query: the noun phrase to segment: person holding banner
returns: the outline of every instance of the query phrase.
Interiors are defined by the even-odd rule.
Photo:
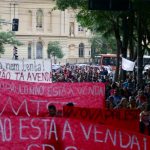
[[[52,117],[62,117],[62,110],[57,110],[55,105],[51,104],[48,106],[48,108],[49,116]]]
[[[46,138],[42,143],[46,145],[45,149],[43,150],[50,150],[48,149],[57,150],[62,150],[63,144],[62,146],[62,141],[59,141],[61,140],[57,138],[62,136],[60,134],[59,123],[58,125],[55,121],[55,118],[53,118],[58,116],[57,113],[57,109],[55,105],[54,104],[50,104],[49,106],[48,104],[48,110],[49,114],[47,115],[49,116],[51,121],[53,122],[51,130],[51,134],[52,132],[53,134],[52,133],[49,139],[47,136],[47,140]]]
[[[52,104],[48,106],[48,108],[49,116],[52,117],[56,116],[56,112],[57,112],[55,105]]]
[[[145,110],[142,111],[139,116],[140,118],[139,127],[140,133],[145,134],[146,128],[148,132],[148,135],[150,135],[150,104],[147,104]]]

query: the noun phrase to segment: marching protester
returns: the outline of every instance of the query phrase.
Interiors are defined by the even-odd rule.
[[[147,81],[147,75],[146,78],[145,87],[142,89],[136,89],[136,81],[132,74],[127,74],[126,79],[124,82],[115,82],[115,81],[111,79],[114,78],[105,68],[101,68],[97,66],[84,65],[78,66],[80,65],[66,65],[68,66],[64,66],[59,70],[55,70],[53,73],[53,82],[82,82],[103,82],[105,85],[105,107],[108,109],[123,109],[138,110],[141,112],[140,115],[140,125],[139,130],[141,133],[145,133],[145,130],[148,129],[149,131],[149,136],[150,134],[150,127],[149,123],[150,115],[150,108],[149,104],[150,100],[150,94],[149,96],[150,90],[150,85]]]
[[[57,110],[56,106],[54,104],[50,104],[48,107],[48,112],[50,117],[62,117],[62,112],[63,114],[62,110]]]
[[[48,108],[49,116],[52,117],[56,116],[57,112],[55,105],[52,104],[48,106]]]
[[[147,130],[148,131],[148,135],[150,135],[150,104],[147,104],[144,110],[140,113],[139,118],[140,116],[139,124],[139,128],[140,132],[144,134],[146,131]]]

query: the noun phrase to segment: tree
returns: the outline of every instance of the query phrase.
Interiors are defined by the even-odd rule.
[[[121,53],[123,57],[127,57],[127,49],[129,49],[130,53],[130,58],[134,59],[134,56],[138,55],[138,79],[140,82],[142,78],[142,57],[144,53],[146,50],[150,51],[148,47],[148,46],[150,42],[150,16],[149,18],[150,12],[149,14],[150,6],[150,1],[148,0],[132,0],[132,9],[129,11],[106,11],[100,10],[92,11],[88,9],[88,0],[56,0],[56,3],[59,9],[63,10],[68,8],[70,7],[77,10],[77,19],[83,27],[86,27],[92,31],[96,32],[100,32],[103,35],[109,35],[109,36],[113,34],[116,40],[117,52],[117,60],[116,75],[115,80],[117,80],[119,76],[119,58]]]
[[[56,62],[55,57],[59,58],[63,58],[64,56],[63,51],[62,53],[62,49],[59,42],[57,41],[51,42],[53,41],[49,42],[47,51],[49,59],[50,58],[53,56],[54,58],[54,62]]]
[[[0,54],[3,54],[5,51],[4,45],[6,44],[15,45],[19,46],[23,44],[15,38],[15,34],[12,32],[0,32]]]
[[[90,38],[90,41],[93,48],[96,49],[95,55],[109,53],[116,53],[116,48],[115,39],[112,37],[106,38],[101,35],[102,34],[96,33],[98,34],[94,34],[94,36]]]
[[[118,80],[119,70],[119,65],[120,65],[119,61],[120,54],[122,47],[121,37],[120,32],[120,27],[121,21],[119,18],[122,12],[113,12],[113,13],[110,11],[92,11],[88,9],[88,0],[75,0],[77,1],[69,0],[70,1],[62,0],[56,0],[56,3],[58,7],[58,9],[63,10],[68,8],[69,7],[70,7],[77,10],[76,13],[77,13],[76,17],[77,17],[78,22],[80,22],[81,26],[85,27],[89,29],[93,32],[98,32],[105,37],[107,37],[113,34],[116,40],[117,60],[116,72],[115,76],[116,75],[115,79]]]

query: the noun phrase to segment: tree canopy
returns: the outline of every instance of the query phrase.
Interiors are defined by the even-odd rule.
[[[146,0],[131,0],[132,4],[132,8],[128,11],[115,11],[93,10],[89,10],[88,7],[88,0],[56,0],[56,2],[58,9],[63,10],[70,8],[75,9],[78,22],[82,25],[80,26],[86,27],[95,33],[100,32],[103,36],[107,36],[108,38],[111,34],[115,37],[116,41],[117,57],[118,55],[117,66],[117,73],[119,69],[119,57],[121,53],[123,57],[127,57],[127,49],[130,53],[130,59],[132,59],[137,56],[138,60],[138,77],[141,77],[138,79],[140,82],[142,78],[141,78],[143,64],[142,57],[146,51],[150,52],[149,46],[150,42],[150,9],[150,1]]]
[[[4,45],[6,44],[15,45],[19,46],[23,44],[18,40],[15,38],[15,34],[12,32],[0,32],[0,52],[2,55],[5,51]]]
[[[90,41],[92,45],[92,47],[96,49],[96,55],[106,53],[116,53],[116,45],[114,37],[110,37],[109,39],[104,38],[100,33],[98,33],[94,35],[90,38]]]
[[[50,43],[49,41],[47,52],[49,57],[51,58],[51,56],[59,58],[63,58],[64,54],[63,55],[62,49],[59,42],[57,41],[51,41]]]

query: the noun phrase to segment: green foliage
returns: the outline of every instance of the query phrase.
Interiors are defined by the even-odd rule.
[[[15,34],[12,32],[0,32],[0,52],[2,55],[5,51],[4,46],[5,44],[16,45],[18,46],[23,45],[22,43],[15,38]]]
[[[117,35],[116,40],[116,41],[120,39],[120,43],[121,42],[123,41],[122,38],[125,31],[123,31],[122,24],[122,19],[123,17],[127,17],[129,22],[129,20],[131,20],[128,25],[129,26],[127,38],[133,39],[134,46],[137,45],[138,26],[137,25],[139,15],[139,11],[142,16],[142,40],[144,44],[143,49],[150,51],[148,47],[150,43],[150,21],[149,17],[150,13],[150,1],[148,0],[132,0],[133,10],[131,11],[111,11],[95,10],[97,11],[92,10],[92,11],[88,9],[88,0],[56,0],[56,2],[58,9],[63,10],[70,8],[77,9],[77,14],[76,16],[78,21],[82,27],[86,27],[92,31],[99,33],[104,36],[108,37],[113,35],[115,37],[116,35],[114,33],[117,29],[120,36],[120,38]],[[135,19],[131,18],[130,14],[134,13],[133,14]],[[131,31],[132,32],[134,33],[132,35]],[[133,32],[132,30],[131,28],[133,28]]]
[[[49,57],[54,56],[55,57],[56,56],[58,58],[63,58],[64,56],[63,51],[62,53],[62,49],[59,42],[57,41],[53,41],[55,42],[49,42],[47,52]]]
[[[4,54],[5,49],[4,48],[3,44],[1,42],[0,45],[0,54]]]
[[[85,7],[86,6],[87,8],[88,4],[88,0],[56,0],[56,4],[59,9],[61,10],[65,10],[65,9],[70,7],[74,9],[76,9],[80,7]]]
[[[112,53],[116,52],[116,41],[111,35],[109,38],[105,38],[100,34],[96,34],[91,38],[90,39],[90,43],[91,41],[92,48],[96,50],[96,55],[99,54]]]

